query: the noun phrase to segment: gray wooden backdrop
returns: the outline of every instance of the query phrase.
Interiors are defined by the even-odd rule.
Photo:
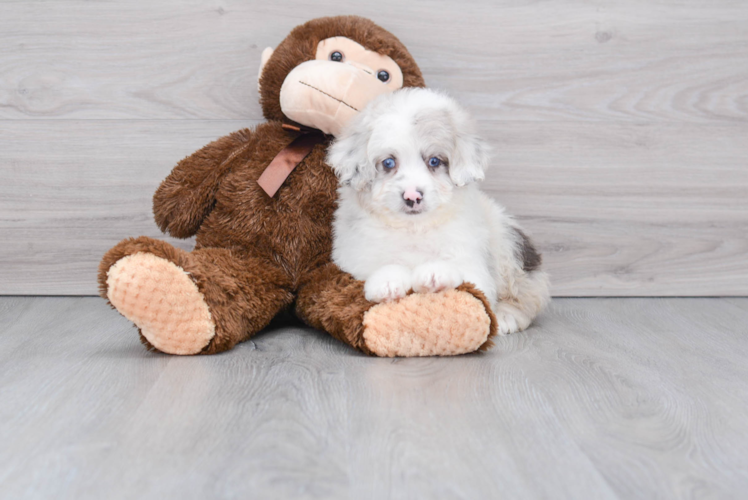
[[[316,16],[348,13],[368,16],[400,37],[417,59],[430,86],[448,91],[472,109],[494,147],[494,161],[485,188],[517,215],[542,248],[557,296],[746,295],[748,286],[748,2],[731,0],[492,1],[300,1],[148,0],[115,1],[0,1],[0,294],[94,294],[96,263],[108,248],[126,236],[160,236],[150,213],[152,193],[178,160],[219,136],[262,120],[256,92],[256,74],[262,48],[277,44],[292,27]]]

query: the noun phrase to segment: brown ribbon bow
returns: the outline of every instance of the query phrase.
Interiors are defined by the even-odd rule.
[[[279,152],[266,168],[257,181],[261,188],[272,198],[290,174],[307,155],[313,150],[314,146],[324,141],[326,137],[318,131],[304,133],[296,138],[287,146]]]

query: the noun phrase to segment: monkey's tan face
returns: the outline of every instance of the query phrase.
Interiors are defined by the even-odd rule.
[[[294,68],[286,77],[280,91],[280,102],[283,113],[292,120],[303,125],[318,129],[325,133],[337,136],[344,125],[374,98],[382,94],[392,92],[403,86],[403,75],[401,69],[391,58],[369,50],[346,37],[333,37],[321,41],[318,45],[315,59],[303,63]]]

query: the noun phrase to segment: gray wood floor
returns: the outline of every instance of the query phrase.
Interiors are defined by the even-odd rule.
[[[748,487],[748,299],[558,299],[530,331],[501,339],[490,353],[444,359],[380,359],[364,357],[323,334],[292,323],[279,324],[226,354],[212,357],[173,357],[145,352],[131,325],[97,298],[4,298],[0,305],[0,498],[465,498],[744,498]]]

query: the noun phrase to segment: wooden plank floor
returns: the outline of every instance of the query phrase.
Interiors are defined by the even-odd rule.
[[[0,304],[0,498],[438,498],[738,498],[748,490],[748,299],[558,299],[529,332],[500,339],[491,353],[444,359],[381,359],[364,357],[323,334],[291,323],[277,325],[227,354],[209,357],[173,357],[145,352],[131,325],[97,298],[4,298]]]

